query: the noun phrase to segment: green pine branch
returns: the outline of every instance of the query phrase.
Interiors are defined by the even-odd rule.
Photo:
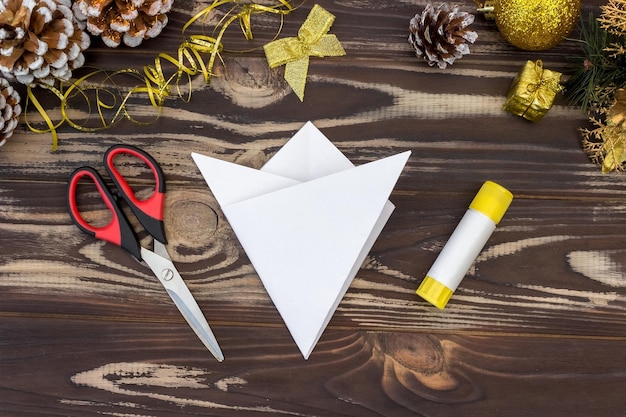
[[[580,37],[581,55],[569,58],[570,64],[570,77],[565,83],[565,94],[571,103],[580,107],[584,111],[602,112],[612,104],[615,90],[626,85],[626,54],[623,50],[626,46],[626,39],[622,36],[610,33],[602,27],[591,12],[586,24],[581,17],[580,30]]]

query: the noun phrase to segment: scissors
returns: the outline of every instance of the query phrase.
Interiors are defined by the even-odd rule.
[[[128,145],[114,145],[104,153],[104,166],[117,189],[117,195],[123,198],[143,227],[154,239],[154,251],[141,247],[136,235],[113,193],[109,189],[101,175],[93,167],[85,166],[78,168],[70,175],[67,191],[67,200],[68,210],[73,223],[86,233],[122,247],[139,260],[145,262],[162,284],[185,319],[203,343],[220,363],[224,357],[215,337],[197,303],[171,260],[165,246],[167,242],[164,229],[163,218],[165,191],[164,175],[161,168],[154,158],[144,151],[136,147]],[[122,154],[126,154],[141,160],[149,167],[156,181],[155,189],[149,197],[141,200],[136,197],[132,189],[114,165],[114,158]],[[79,182],[83,177],[94,182],[101,197],[113,216],[109,223],[103,226],[95,226],[86,221],[80,213],[77,202],[77,190]]]

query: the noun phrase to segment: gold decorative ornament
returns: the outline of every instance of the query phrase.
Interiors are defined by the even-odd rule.
[[[514,79],[511,85],[504,108],[507,111],[533,122],[539,121],[548,111],[551,108],[557,93],[561,91],[563,87],[560,85],[561,73],[543,68],[542,60],[538,60],[534,62],[529,60]]]
[[[533,51],[550,49],[562,41],[575,27],[580,11],[580,0],[487,0],[483,1],[475,0],[479,7],[478,11],[485,13],[488,19],[491,13],[503,37],[511,44],[521,49]]]
[[[275,68],[282,65],[286,65],[284,78],[301,101],[303,101],[309,64],[309,57],[334,57],[346,55],[344,50],[336,35],[328,33],[336,17],[316,3],[303,24],[298,31],[297,37],[284,38],[272,41],[264,45],[266,58],[270,67]]]
[[[615,100],[608,110],[606,116],[606,120],[602,121],[593,117],[589,119],[596,128],[590,130],[585,128],[581,129],[583,140],[583,148],[593,162],[601,165],[603,173],[608,173],[614,171],[626,171],[626,89],[618,89],[615,93]]]

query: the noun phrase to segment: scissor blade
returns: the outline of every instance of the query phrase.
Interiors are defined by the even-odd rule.
[[[171,259],[165,245],[157,240],[155,239],[153,243],[153,252],[169,261],[171,261]]]
[[[165,288],[179,310],[192,329],[215,358],[220,362],[224,360],[224,356],[213,333],[197,303],[172,262],[153,252],[142,247],[141,252],[142,257]]]

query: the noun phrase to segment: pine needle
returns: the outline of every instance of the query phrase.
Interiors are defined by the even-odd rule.
[[[566,91],[566,96],[572,104],[580,106],[583,111],[598,112],[609,107],[613,100],[615,90],[626,84],[626,56],[624,48],[624,37],[605,30],[594,16],[590,13],[586,26],[582,18],[580,26],[580,37],[581,55],[569,59],[571,67],[569,80],[565,83]]]

